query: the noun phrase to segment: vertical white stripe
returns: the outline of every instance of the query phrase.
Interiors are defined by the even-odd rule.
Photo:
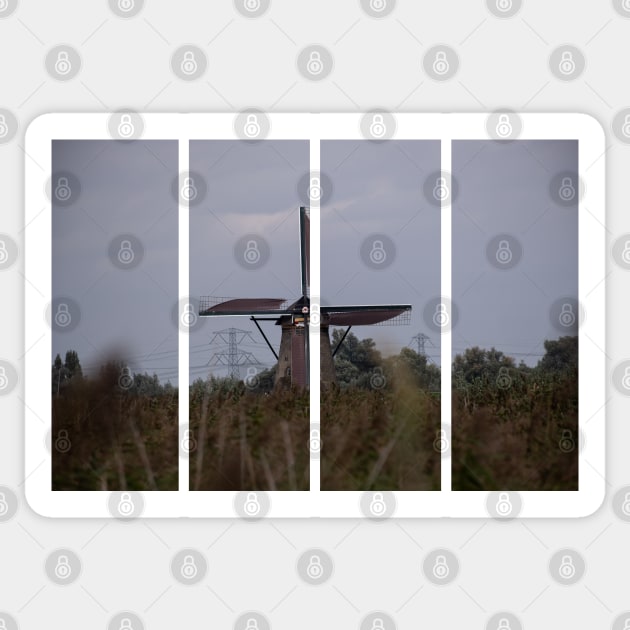
[[[449,309],[449,325],[441,336],[441,428],[449,446],[441,457],[441,491],[451,492],[451,450],[452,446],[451,431],[451,358],[452,338],[451,327],[452,323],[451,276],[452,263],[451,240],[452,215],[451,210],[452,186],[451,179],[447,176],[446,182],[449,188],[449,195],[442,200],[441,209],[441,291],[442,299],[447,299],[451,305]],[[441,170],[443,174],[452,173],[451,154],[451,138],[443,138],[441,144]]]
[[[181,194],[189,168],[189,138],[180,136],[179,145],[179,203],[178,220],[179,287],[178,336],[179,430],[178,446],[179,460],[179,482],[178,487],[180,492],[189,492],[189,459],[182,450],[182,444],[189,426],[189,333],[181,326],[181,320],[183,305],[188,298],[189,284],[189,203]]]
[[[320,276],[320,212],[319,203],[315,207],[312,203],[310,213],[310,282],[311,310],[314,301],[319,306],[321,293]],[[310,419],[311,425],[320,423],[320,338],[319,331],[309,327],[310,365]],[[319,133],[313,133],[310,137],[310,172],[320,172],[320,142]],[[320,492],[320,461],[322,452],[320,448],[320,457],[310,459],[310,492]],[[320,439],[322,444],[326,441],[320,424]]]

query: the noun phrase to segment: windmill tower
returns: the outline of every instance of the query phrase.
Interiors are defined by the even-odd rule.
[[[307,208],[301,207],[299,213],[299,227],[301,294],[297,300],[290,302],[283,298],[228,298],[201,297],[199,315],[203,317],[222,316],[248,316],[256,325],[278,362],[276,374],[276,386],[283,384],[304,388],[309,386],[309,336],[308,332],[310,321],[310,214]],[[351,306],[320,306],[320,381],[325,384],[334,383],[336,379],[333,358],[352,326],[387,323],[407,323],[410,317],[411,305],[355,305]],[[273,321],[282,328],[279,352],[275,351],[260,325],[261,321]],[[342,326],[347,328],[341,341],[333,352],[331,348],[329,332],[330,326]]]

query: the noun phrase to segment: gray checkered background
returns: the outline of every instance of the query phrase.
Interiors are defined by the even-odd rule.
[[[0,252],[1,358],[7,378],[20,380],[0,390],[0,485],[7,489],[0,501],[0,628],[179,628],[308,629],[353,628],[371,630],[398,628],[624,628],[629,617],[630,521],[612,498],[630,484],[630,402],[611,375],[630,355],[624,327],[629,263],[621,245],[630,229],[629,200],[630,136],[621,129],[630,100],[625,63],[630,53],[630,1],[459,0],[363,0],[306,2],[293,0],[185,1],[0,0],[0,231],[6,253]],[[31,119],[44,112],[116,110],[125,107],[138,111],[239,111],[252,106],[267,111],[360,111],[379,107],[391,111],[580,111],[595,115],[606,128],[608,172],[608,308],[607,497],[604,507],[587,519],[562,521],[428,520],[295,520],[246,522],[242,520],[47,520],[34,514],[23,499],[23,362],[24,232],[24,131]],[[460,59],[456,72],[436,81],[423,57],[433,46],[446,44]],[[301,75],[297,58],[309,45],[318,45],[325,71],[315,82]],[[185,78],[173,72],[173,54],[183,44],[197,45],[198,67]],[[447,558],[451,575],[438,586],[427,569],[438,555]],[[196,576],[184,584],[173,568],[190,548]],[[73,70],[58,81],[53,66],[63,43]],[[573,579],[557,578],[564,548],[573,560]],[[568,44],[575,66],[562,75],[555,68]],[[319,549],[319,574],[303,574],[311,549]],[[593,290],[604,300],[604,282]]]

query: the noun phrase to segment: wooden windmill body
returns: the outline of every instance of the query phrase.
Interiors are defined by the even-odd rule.
[[[278,362],[275,380],[275,386],[292,385],[300,388],[309,387],[309,355],[310,351],[309,330],[318,327],[320,348],[320,383],[327,384],[336,382],[334,357],[352,326],[381,324],[387,322],[404,321],[410,317],[411,305],[365,305],[343,306],[318,306],[319,317],[311,321],[310,284],[310,214],[307,208],[301,207],[299,213],[301,296],[292,303],[284,298],[237,298],[231,299],[208,297],[201,297],[199,316],[204,317],[229,316],[245,316],[254,322]],[[280,347],[277,353],[259,323],[271,321],[282,327]],[[331,347],[329,331],[331,326],[345,327],[346,331],[335,349]]]

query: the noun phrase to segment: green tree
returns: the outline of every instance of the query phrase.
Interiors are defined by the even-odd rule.
[[[52,367],[52,393],[58,395],[63,387],[65,386],[66,382],[69,378],[69,372],[65,367],[59,354],[57,354]]]
[[[453,376],[455,382],[466,383],[474,383],[481,380],[492,381],[496,380],[500,370],[503,368],[509,369],[514,368],[514,359],[493,348],[486,350],[476,347],[466,349],[463,355],[459,354],[455,357],[453,364]]]
[[[64,366],[68,373],[70,378],[83,378],[82,370],[79,358],[77,352],[73,350],[67,350],[65,357]]]
[[[393,357],[386,362],[391,369],[395,372],[401,370],[411,376],[415,385],[426,390],[436,392],[440,392],[440,369],[435,365],[430,363],[427,357],[410,348],[404,347],[397,356]]]
[[[351,332],[346,336],[335,357],[335,365],[338,383],[342,386],[351,385],[355,387],[370,388],[370,379],[375,368],[382,368],[383,361],[380,352],[376,350],[375,343],[371,338],[360,340]],[[333,330],[331,344],[333,351],[337,347],[343,336],[345,331],[338,328]]]
[[[578,336],[566,336],[555,340],[547,340],[544,342],[545,354],[539,362],[537,368],[543,372],[564,372],[577,371],[578,367]]]

